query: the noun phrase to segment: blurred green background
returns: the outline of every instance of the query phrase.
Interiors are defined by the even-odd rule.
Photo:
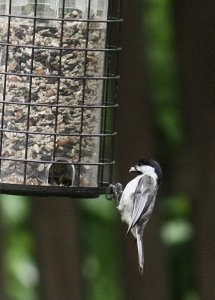
[[[154,214],[145,231],[145,258],[146,262],[144,276],[140,277],[138,273],[135,241],[131,237],[125,238],[126,227],[122,225],[113,201],[107,201],[105,196],[95,199],[70,200],[66,199],[40,199],[5,195],[1,195],[1,231],[0,254],[2,263],[0,267],[1,299],[20,300],[71,300],[128,300],[132,299],[159,300],[215,300],[215,206],[214,202],[215,168],[215,117],[214,113],[215,79],[215,1],[156,0],[134,1],[124,1],[123,10],[122,46],[119,99],[120,107],[118,112],[117,163],[116,180],[124,184],[129,180],[128,169],[137,160],[145,156],[152,156],[160,162],[164,172],[163,184],[159,193]]]

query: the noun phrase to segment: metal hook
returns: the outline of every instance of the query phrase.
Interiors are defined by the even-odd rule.
[[[72,163],[71,166],[73,171],[72,176],[72,181],[71,185],[73,186],[74,185],[75,177],[75,171],[76,173],[75,167]]]
[[[68,162],[70,167],[72,168],[72,174],[70,180],[71,180],[71,184],[68,185],[70,186],[74,186],[76,172],[75,167],[70,161],[71,160],[63,159],[60,158],[55,161],[57,162]],[[45,184],[48,185],[49,185],[50,170],[52,166],[53,167],[55,163],[53,161],[53,163],[48,165],[45,172],[45,179],[46,177]],[[58,185],[63,185],[63,183],[59,184],[59,183],[58,181]],[[63,173],[62,175],[62,180],[63,178]]]

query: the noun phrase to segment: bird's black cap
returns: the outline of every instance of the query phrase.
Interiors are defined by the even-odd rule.
[[[150,166],[154,168],[156,173],[158,177],[158,181],[157,179],[159,185],[161,184],[162,176],[162,170],[158,162],[153,159],[142,159],[136,164],[139,166],[146,165]]]

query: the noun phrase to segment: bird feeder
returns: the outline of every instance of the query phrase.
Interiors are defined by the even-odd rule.
[[[115,130],[114,126],[115,112],[117,106],[116,97],[117,86],[119,77],[117,64],[120,50],[119,43],[119,35],[121,20],[121,0],[0,0],[0,193],[43,195],[92,196],[110,192],[114,163],[114,146]]]

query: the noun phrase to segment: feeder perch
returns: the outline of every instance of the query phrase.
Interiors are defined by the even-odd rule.
[[[116,96],[119,76],[118,71],[118,61],[120,49],[119,42],[119,36],[121,21],[121,0],[0,0],[0,193],[43,195],[85,196],[94,196],[105,193],[110,194],[114,167],[115,111],[117,107]]]

